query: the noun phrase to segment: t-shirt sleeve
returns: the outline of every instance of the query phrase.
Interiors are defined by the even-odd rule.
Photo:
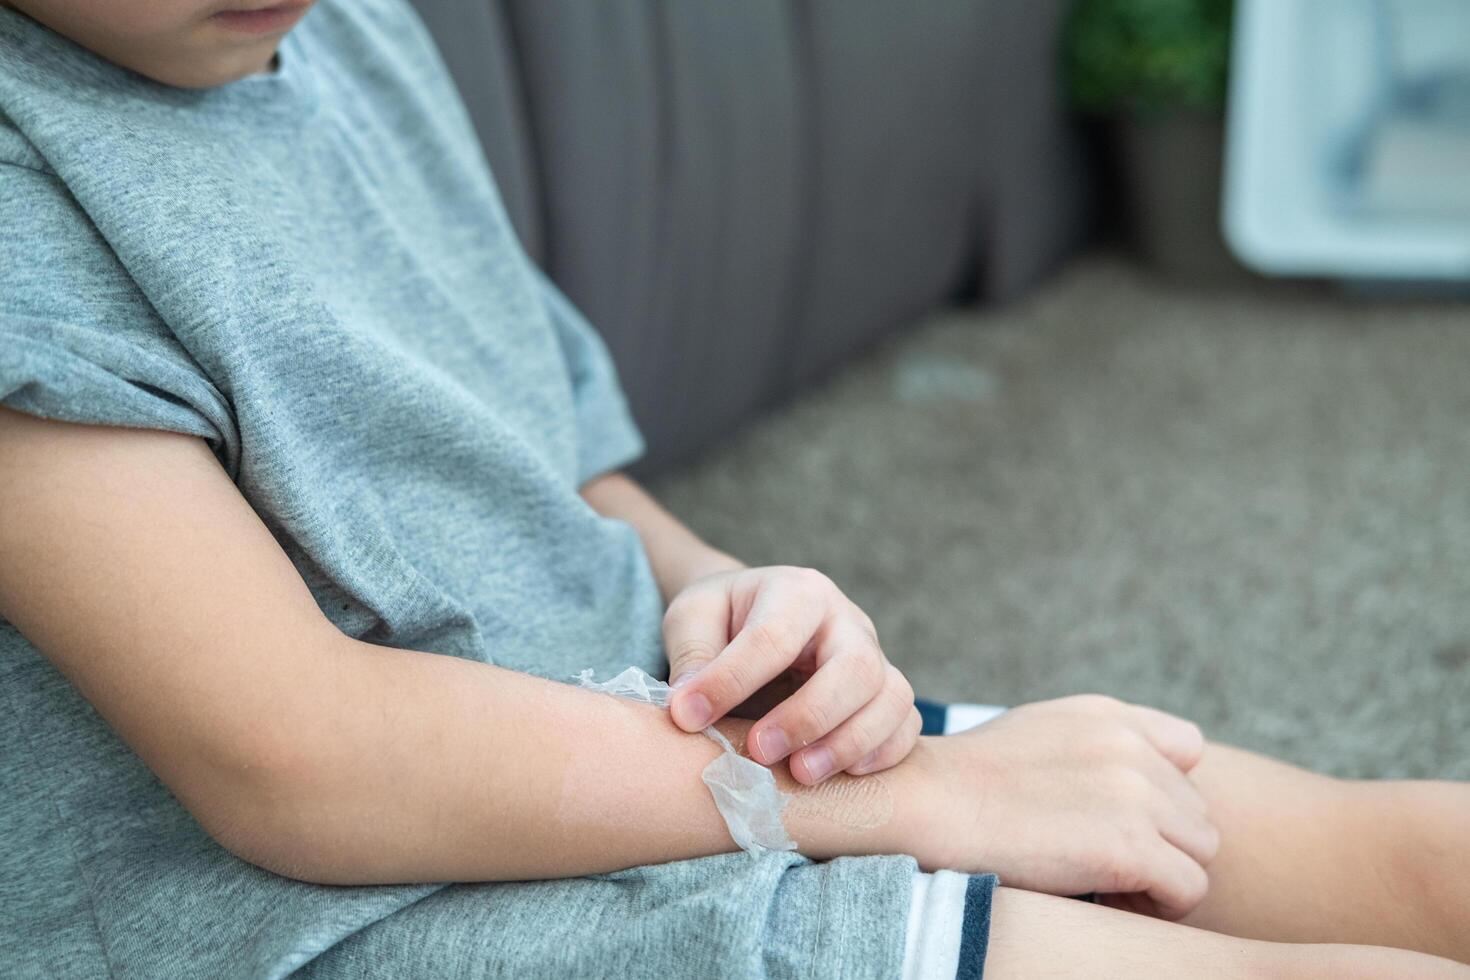
[[[173,431],[204,438],[234,477],[238,463],[238,436],[228,401],[157,314],[103,238],[57,177],[37,168],[0,162],[0,404],[32,415],[64,421]]]
[[[552,281],[533,263],[529,261],[554,327],[572,379],[578,435],[578,485],[583,484],[593,477],[623,467],[643,455],[646,444],[633,418],[608,349],[591,324]]]

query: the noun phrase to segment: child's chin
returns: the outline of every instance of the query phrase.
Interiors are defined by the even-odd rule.
[[[252,75],[269,72],[275,64],[276,48],[273,44],[268,46],[262,45],[256,50],[248,52],[235,50],[213,57],[197,57],[171,65],[138,67],[133,69],[158,82],[178,88],[205,89],[221,86]]]

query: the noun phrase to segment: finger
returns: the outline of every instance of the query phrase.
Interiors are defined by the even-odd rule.
[[[885,684],[878,695],[830,733],[815,743],[793,753],[789,764],[792,775],[798,782],[813,785],[861,761],[906,724],[913,709],[912,692],[902,674],[892,667],[891,681]]]
[[[1177,766],[1174,762],[1166,758],[1154,748],[1150,741],[1136,763],[1152,783],[1159,789],[1177,806],[1186,812],[1204,816],[1208,811],[1208,803],[1198,788]]]
[[[890,768],[907,757],[917,742],[922,726],[922,719],[917,709],[911,707],[908,716],[902,726],[872,753],[847,770],[852,775],[865,775]]]
[[[728,713],[797,660],[821,624],[828,608],[826,601],[813,591],[789,582],[781,587],[764,587],[756,597],[740,630],[717,656],[680,687],[671,700],[670,709],[675,722],[686,731],[699,731]]]
[[[887,662],[868,635],[849,625],[839,623],[819,635],[816,658],[821,664],[814,674],[791,695],[752,727],[748,737],[752,755],[759,762],[770,765],[781,760],[794,750],[810,745],[827,735],[879,695],[889,679]],[[880,739],[864,749],[864,754],[878,746]]]
[[[670,604],[664,616],[662,626],[664,644],[670,666],[670,683],[677,688],[715,658],[729,641],[728,629],[730,610],[730,599],[728,588],[718,582],[703,586],[695,586],[680,593]]]
[[[1204,750],[1204,737],[1199,727],[1194,723],[1157,709],[1139,705],[1129,705],[1130,711],[1125,713],[1134,727],[1142,734],[1171,762],[1182,772],[1188,772],[1199,762]]]
[[[1145,890],[1161,918],[1176,920],[1184,917],[1202,901],[1208,889],[1208,877],[1203,867],[1191,857],[1160,837],[1151,861],[1152,883]]]
[[[1218,852],[1220,841],[1218,829],[1203,814],[1182,810],[1170,803],[1165,811],[1156,816],[1162,837],[1202,867],[1208,867]]]

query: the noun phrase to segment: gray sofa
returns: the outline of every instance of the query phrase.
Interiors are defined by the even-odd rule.
[[[651,448],[642,472],[712,443],[751,413],[789,395],[890,330],[959,295],[992,301],[1013,296],[1051,268],[1080,239],[1087,197],[1079,143],[1057,105],[1053,46],[1062,0],[415,0],[463,92],[510,214],[528,249],[605,335]]]

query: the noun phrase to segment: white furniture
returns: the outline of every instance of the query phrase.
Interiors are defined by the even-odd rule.
[[[1237,9],[1229,112],[1223,221],[1228,242],[1243,262],[1267,274],[1322,276],[1358,280],[1470,281],[1470,3],[1465,0],[1240,0]]]

